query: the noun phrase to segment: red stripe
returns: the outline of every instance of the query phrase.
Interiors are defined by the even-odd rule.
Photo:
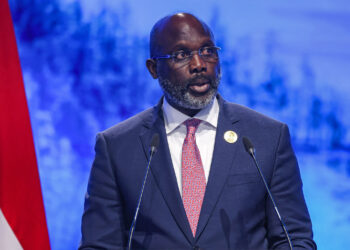
[[[0,0],[0,207],[5,217],[23,248],[26,250],[50,249],[49,240],[39,178],[30,122],[22,76],[13,27],[8,2],[7,0]]]

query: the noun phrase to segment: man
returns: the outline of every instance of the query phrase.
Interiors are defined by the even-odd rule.
[[[157,133],[160,137],[158,151],[153,157],[131,246],[138,249],[290,249],[273,206],[251,158],[245,150],[242,141],[244,135],[251,139],[257,151],[257,158],[288,229],[295,249],[317,249],[312,237],[311,221],[304,201],[298,165],[290,143],[290,138],[287,126],[244,107],[224,101],[217,93],[220,77],[219,48],[215,46],[214,38],[208,26],[189,13],[180,13],[160,19],[152,29],[150,45],[151,58],[147,60],[146,65],[153,78],[158,79],[165,96],[157,105],[97,135],[95,158],[91,172],[82,223],[82,238],[81,249],[124,249],[127,245],[128,235],[137,204],[149,157],[149,148],[152,136]]]

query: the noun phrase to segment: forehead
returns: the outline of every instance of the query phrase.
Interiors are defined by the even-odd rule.
[[[210,31],[208,27],[192,16],[173,16],[164,22],[162,26],[157,40],[162,52],[169,52],[180,47],[185,47],[191,49],[197,49],[204,45],[214,44],[212,36]]]

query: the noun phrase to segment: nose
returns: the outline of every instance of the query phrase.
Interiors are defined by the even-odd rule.
[[[206,72],[207,68],[206,63],[201,57],[198,53],[193,53],[190,64],[190,72],[193,73],[197,73]]]

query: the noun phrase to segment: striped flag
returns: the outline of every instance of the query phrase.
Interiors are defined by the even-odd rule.
[[[36,160],[29,115],[16,43],[8,2],[7,0],[0,0],[0,249],[9,250],[23,249],[28,250],[43,250],[50,249],[50,246],[42,197],[40,182]]]

